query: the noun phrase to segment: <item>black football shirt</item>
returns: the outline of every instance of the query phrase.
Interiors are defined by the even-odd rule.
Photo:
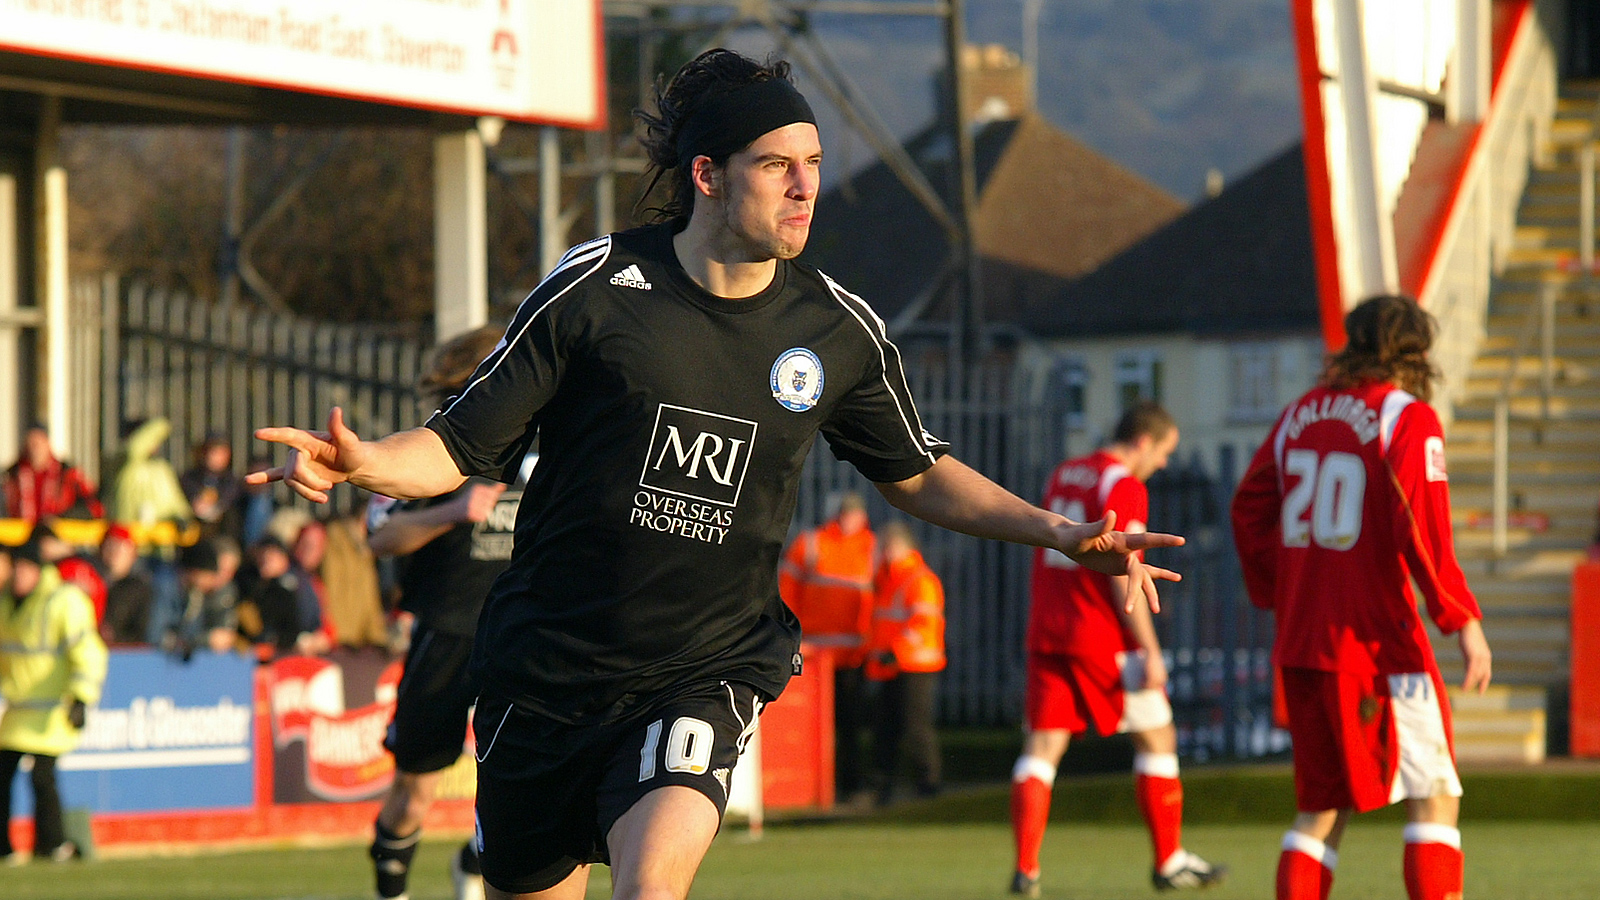
[[[479,623],[472,666],[487,690],[566,722],[614,718],[690,679],[742,680],[775,699],[798,663],[799,623],[777,596],[776,571],[792,516],[803,463],[819,431],[835,453],[873,482],[898,482],[927,470],[949,447],[923,429],[883,323],[866,304],[810,266],[779,260],[773,282],[760,295],[734,300],[717,297],[695,284],[676,260],[669,224],[605,236],[572,249],[521,305],[501,343],[477,369],[467,387],[428,420],[462,471],[512,481],[536,432],[542,451],[518,512],[512,561],[491,590]]]
[[[482,605],[494,582],[512,558],[515,520],[522,492],[513,488],[502,493],[487,518],[478,522],[461,522],[401,559],[401,609],[415,615],[423,628],[465,637],[474,636]],[[474,478],[452,492],[436,497],[396,503],[387,499],[369,508],[368,527],[372,531],[382,526],[393,512],[418,511],[452,502],[484,480]]]

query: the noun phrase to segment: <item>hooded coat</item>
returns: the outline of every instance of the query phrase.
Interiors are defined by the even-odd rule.
[[[20,599],[0,591],[0,695],[8,704],[0,721],[0,749],[59,757],[76,746],[82,733],[68,722],[68,711],[75,698],[90,706],[99,702],[109,656],[97,630],[92,602],[79,587],[63,580],[54,565],[45,565],[35,590]]]

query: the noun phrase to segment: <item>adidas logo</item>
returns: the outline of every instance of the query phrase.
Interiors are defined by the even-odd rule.
[[[714,777],[722,787],[725,795],[729,792],[729,780],[731,773],[729,768],[723,767],[717,767],[712,773]]]
[[[646,281],[639,267],[635,263],[611,276],[610,284],[645,290],[652,290],[652,284]]]

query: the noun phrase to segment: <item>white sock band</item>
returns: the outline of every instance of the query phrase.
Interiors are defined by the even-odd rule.
[[[1317,861],[1331,872],[1337,867],[1338,853],[1323,842],[1301,832],[1291,830],[1285,833],[1282,843],[1282,850],[1301,853]]]
[[[1460,833],[1457,828],[1436,823],[1414,822],[1406,825],[1403,833],[1405,842],[1409,844],[1436,843],[1447,845],[1455,849],[1460,850]]]
[[[1056,767],[1040,757],[1028,755],[1022,755],[1017,759],[1012,774],[1012,782],[1019,784],[1031,778],[1039,780],[1048,786],[1052,786],[1058,772]]]
[[[1175,779],[1179,777],[1179,763],[1178,756],[1173,753],[1137,753],[1134,758],[1133,765],[1134,772],[1138,774],[1170,779]]]

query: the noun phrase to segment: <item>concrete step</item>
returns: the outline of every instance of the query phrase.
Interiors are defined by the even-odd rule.
[[[1553,362],[1550,392],[1551,412],[1555,413],[1557,402],[1580,403],[1593,400],[1600,401],[1600,366],[1559,363]],[[1469,375],[1455,403],[1458,407],[1464,404],[1484,404],[1491,408],[1507,385],[1502,374],[1499,378],[1492,375],[1480,377]],[[1538,371],[1540,367],[1537,359],[1528,359],[1519,365],[1509,384],[1508,398],[1525,397],[1539,403],[1542,393],[1542,377]]]
[[[1555,339],[1557,353],[1566,352],[1570,349],[1581,349],[1600,341],[1600,317],[1557,316]],[[1525,323],[1512,317],[1500,323],[1490,322],[1485,332],[1484,343],[1486,350],[1515,350],[1522,336]],[[1537,353],[1539,348],[1539,335],[1536,327],[1530,337],[1530,342],[1524,349],[1528,352]]]
[[[1450,702],[1454,741],[1458,760],[1477,762],[1541,762],[1545,756],[1547,728],[1547,691],[1539,687],[1492,684],[1481,693],[1463,690],[1458,686],[1447,686],[1447,696]]]
[[[1493,570],[1477,566],[1484,560],[1463,560],[1463,568],[1467,575],[1468,583],[1481,605],[1490,606],[1521,615],[1541,615],[1552,617],[1564,615],[1562,611],[1571,608],[1571,567],[1543,573],[1513,571],[1508,566]],[[1472,562],[1476,571],[1467,570],[1467,562]]]
[[[1594,534],[1593,524],[1586,527],[1577,527],[1556,531],[1507,528],[1507,550],[1516,553],[1542,553],[1581,554]],[[1456,528],[1454,538],[1458,557],[1464,560],[1470,556],[1481,554],[1486,556],[1493,551],[1493,530],[1486,517],[1482,525],[1471,528]]]
[[[1586,509],[1593,513],[1600,498],[1600,487],[1578,483],[1552,485],[1513,483],[1508,485],[1508,511],[1554,514],[1558,512],[1565,515]],[[1492,483],[1486,477],[1478,478],[1453,475],[1451,482],[1452,501],[1466,507],[1488,511],[1493,509]]]
[[[1574,466],[1560,470],[1532,471],[1536,467],[1525,464],[1518,468],[1516,477],[1511,476],[1511,460],[1515,458],[1515,451],[1509,451],[1508,456],[1508,477],[1512,488],[1518,490],[1530,490],[1545,488],[1580,490],[1586,488],[1596,488],[1596,496],[1600,496],[1600,483],[1589,469]],[[1452,464],[1449,469],[1450,481],[1453,490],[1474,486],[1492,486],[1492,466],[1469,466]]]
[[[1536,394],[1520,394],[1509,399],[1507,408],[1510,416],[1532,420],[1548,416],[1552,421],[1551,428],[1559,429],[1564,423],[1558,420],[1568,419],[1583,423],[1600,422],[1600,396],[1573,393],[1565,396],[1551,395],[1548,405]],[[1464,398],[1454,406],[1454,416],[1458,419],[1493,421],[1495,404],[1494,399],[1478,396]]]
[[[1517,357],[1510,353],[1479,356],[1457,384],[1460,390],[1453,394],[1454,401],[1473,400],[1491,404],[1501,396],[1519,394],[1539,397],[1545,388],[1545,365],[1536,350]],[[1565,396],[1577,398],[1600,395],[1600,352],[1590,356],[1558,352],[1550,358],[1548,379],[1551,396]],[[1574,351],[1581,348],[1569,345],[1562,350]]]
[[[1496,683],[1512,686],[1546,688],[1566,682],[1570,677],[1570,670],[1564,658],[1553,664],[1546,656],[1528,659],[1514,658],[1496,652],[1493,661],[1493,678]],[[1460,685],[1464,677],[1459,662],[1459,653],[1453,649],[1439,655],[1441,672],[1447,685]]]
[[[1554,423],[1512,418],[1508,423],[1508,440],[1513,451],[1517,448],[1536,447],[1560,448],[1600,446],[1600,421],[1570,420]],[[1492,404],[1489,408],[1491,414],[1484,416],[1480,404],[1471,416],[1462,416],[1458,411],[1447,431],[1447,448],[1452,453],[1456,448],[1477,444],[1487,444],[1493,440]]]
[[[1593,450],[1581,445],[1564,445],[1554,446],[1526,443],[1508,446],[1507,469],[1514,475],[1519,473],[1536,474],[1567,472],[1579,472],[1596,475],[1600,485],[1600,445]],[[1487,471],[1495,459],[1490,442],[1461,441],[1448,443],[1448,466],[1451,474],[1472,472],[1480,468]]]
[[[1545,708],[1483,712],[1459,711],[1452,707],[1453,744],[1457,761],[1461,763],[1541,763],[1545,760],[1547,745],[1547,716]]]
[[[1549,248],[1527,248],[1514,246],[1507,251],[1507,260],[1513,264],[1532,264],[1548,266],[1558,266],[1573,256],[1571,251]]]

